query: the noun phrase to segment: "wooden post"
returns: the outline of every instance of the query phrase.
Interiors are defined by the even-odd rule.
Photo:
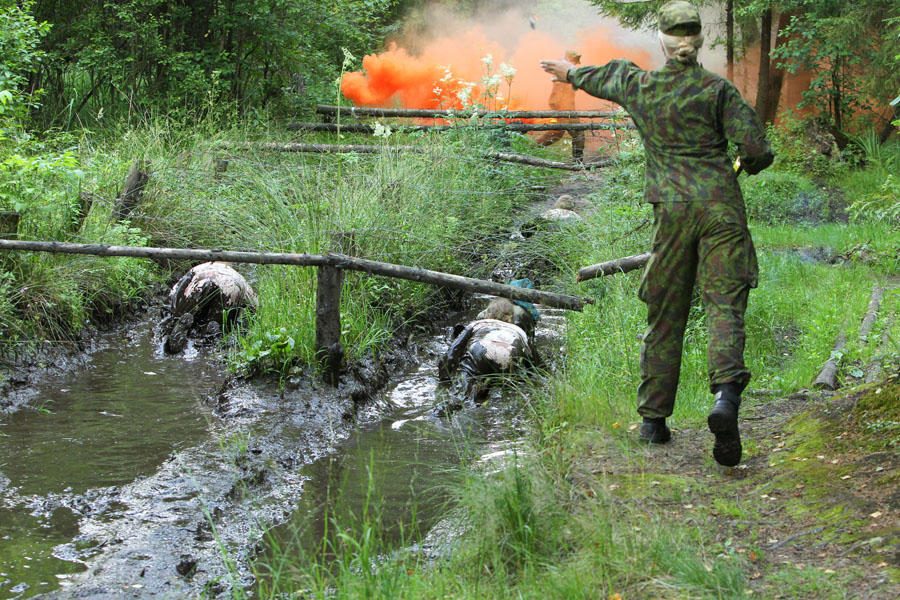
[[[813,383],[813,387],[817,389],[836,390],[839,386],[837,380],[837,376],[845,345],[847,341],[846,332],[842,330],[839,334],[830,357],[817,376]]]
[[[144,189],[149,179],[149,162],[144,160],[136,160],[133,164],[129,172],[122,192],[116,201],[114,209],[114,215],[117,220],[127,219],[140,201]]]
[[[20,216],[19,212],[11,211],[0,211],[0,238],[13,240],[17,239],[17,233]]]
[[[227,159],[217,159],[215,165],[215,179],[221,178],[228,168],[229,162]]]
[[[316,353],[319,359],[323,361],[325,369],[324,377],[331,385],[336,386],[339,381],[340,373],[343,363],[343,349],[340,342],[341,325],[340,320],[340,300],[343,277],[343,270],[330,266],[320,266],[317,270],[316,319]]]

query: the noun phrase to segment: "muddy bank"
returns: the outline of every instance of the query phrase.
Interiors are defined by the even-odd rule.
[[[71,407],[64,398],[51,401],[44,412],[23,411],[0,422],[3,442],[14,443],[24,429],[30,442],[18,451],[10,448],[0,470],[0,512],[13,531],[4,536],[4,545],[35,529],[52,529],[65,539],[52,538],[54,562],[47,576],[25,583],[0,576],[0,592],[11,597],[29,596],[60,584],[48,597],[193,596],[205,590],[215,595],[251,583],[248,560],[264,529],[285,519],[293,511],[304,484],[299,467],[329,453],[348,436],[357,421],[358,410],[394,373],[415,361],[415,352],[400,348],[354,365],[336,390],[308,378],[288,382],[284,389],[269,381],[246,382],[229,379],[216,356],[198,348],[181,357],[165,357],[147,320],[104,335],[96,341],[98,350],[77,360],[78,369],[68,375],[46,375],[31,391],[31,398],[46,402],[48,385],[64,395],[78,392],[70,382],[81,379],[101,397],[106,386],[114,388],[94,406],[84,397]],[[132,387],[117,388],[114,380],[139,379]],[[105,439],[100,428],[113,426],[121,433]],[[100,365],[112,355],[112,376]],[[170,391],[187,397],[171,402],[164,396]],[[203,397],[192,399],[185,389],[195,388]],[[65,473],[54,472],[54,462],[65,463]],[[33,548],[29,560],[39,561],[40,548]],[[129,364],[139,370],[132,378],[126,371]],[[139,400],[142,387],[149,392],[148,400]],[[182,383],[182,390],[168,390]],[[79,452],[78,460],[66,461]]]

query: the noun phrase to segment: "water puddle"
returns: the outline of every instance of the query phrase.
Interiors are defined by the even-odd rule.
[[[174,597],[193,596],[206,585],[212,594],[228,594],[228,581],[247,587],[254,547],[264,528],[280,522],[271,532],[263,558],[315,546],[332,522],[351,523],[369,509],[377,510],[383,540],[398,547],[417,543],[447,512],[461,463],[494,472],[521,451],[527,405],[518,390],[494,390],[486,405],[465,409],[450,419],[433,417],[430,411],[443,392],[437,387],[436,364],[447,343],[442,334],[423,342],[417,366],[397,376],[379,399],[365,408],[355,422],[347,419],[353,401],[313,381],[295,390],[279,390],[265,383],[238,386],[216,395],[216,416],[206,399],[220,388],[225,376],[215,361],[193,350],[180,357],[166,357],[154,342],[150,324],[107,335],[83,369],[44,381],[37,391],[36,410],[21,410],[0,420],[0,598],[23,598],[50,591],[51,598],[123,592],[148,596]],[[561,312],[548,310],[536,331],[537,345],[550,363],[558,352],[564,320]]]
[[[431,339],[426,358],[417,369],[399,378],[383,395],[382,406],[387,406],[375,420],[360,427],[335,453],[302,468],[306,478],[302,498],[290,520],[269,532],[265,548],[258,561],[262,578],[268,570],[280,572],[299,556],[321,555],[323,536],[338,529],[357,530],[365,518],[378,523],[381,542],[388,547],[416,546],[452,509],[454,485],[462,473],[461,465],[469,465],[488,473],[500,471],[527,450],[523,439],[526,428],[522,394],[513,390],[492,390],[488,402],[480,406],[467,408],[448,419],[432,417],[431,409],[445,390],[437,386],[436,359],[447,348],[444,339]],[[546,310],[534,334],[544,357],[551,360],[559,351],[565,319],[563,311]]]
[[[81,565],[54,558],[54,547],[71,540],[78,531],[78,514],[99,508],[83,493],[124,484],[153,473],[174,452],[207,436],[210,412],[203,400],[221,384],[225,374],[214,364],[193,351],[185,357],[166,357],[153,342],[150,323],[143,323],[128,332],[105,334],[99,341],[101,347],[80,370],[42,381],[32,404],[38,410],[23,410],[2,418],[0,428],[0,597],[25,597],[55,587],[60,576],[84,569]]]

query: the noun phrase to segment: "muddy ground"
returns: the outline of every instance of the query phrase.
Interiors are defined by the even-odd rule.
[[[206,399],[215,417],[208,439],[197,445],[173,452],[154,473],[123,485],[91,489],[83,493],[57,493],[22,497],[0,473],[0,501],[11,507],[26,507],[32,515],[49,521],[60,507],[70,510],[78,520],[78,536],[70,543],[55,548],[55,556],[85,565],[85,572],[59,576],[61,588],[41,596],[51,598],[120,598],[216,596],[227,594],[232,586],[252,586],[251,564],[266,529],[285,521],[294,509],[305,484],[299,468],[331,453],[364,422],[377,419],[387,408],[371,401],[394,379],[424,361],[437,361],[433,340],[443,334],[439,325],[416,332],[399,332],[393,349],[349,366],[336,389],[320,381],[311,373],[293,378],[281,389],[277,382],[227,379],[219,392]],[[48,346],[26,356],[6,357],[11,377],[2,393],[4,414],[31,409],[36,386],[47,377],[74,371],[88,364],[97,346],[89,333],[81,343],[70,347]],[[500,279],[541,265],[515,265],[515,252],[495,270]],[[540,198],[522,220],[530,222],[555,200],[555,192]],[[138,319],[155,319],[160,312],[158,296],[156,305],[144,306],[131,316]],[[447,314],[436,315],[432,322],[446,325]],[[120,325],[126,332],[132,325]]]

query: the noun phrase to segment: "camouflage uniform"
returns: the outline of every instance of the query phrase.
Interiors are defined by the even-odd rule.
[[[648,325],[641,351],[642,382],[638,390],[639,414],[649,418],[667,417],[672,414],[679,376],[683,340],[695,279],[699,280],[709,328],[708,369],[711,390],[718,384],[733,383],[742,390],[751,376],[743,361],[744,317],[749,289],[757,286],[758,269],[755,252],[747,226],[743,199],[727,148],[729,141],[737,145],[743,168],[752,174],[766,168],[773,160],[760,120],[731,83],[699,66],[696,62],[681,63],[673,59],[658,71],[644,71],[628,61],[616,60],[602,66],[587,66],[569,70],[568,79],[573,86],[595,96],[618,103],[629,112],[643,139],[647,158],[645,200],[654,204],[654,237],[651,256],[638,294],[648,307]]]
[[[575,110],[575,90],[567,82],[554,82],[548,103],[550,110],[565,111]],[[573,149],[573,159],[578,160],[583,160],[585,141],[585,132],[581,130],[573,130],[568,132],[572,139]],[[536,143],[541,146],[548,146],[563,138],[567,132],[563,130],[552,130],[543,132],[536,138]],[[562,123],[580,123],[578,118],[561,118],[556,121]]]

